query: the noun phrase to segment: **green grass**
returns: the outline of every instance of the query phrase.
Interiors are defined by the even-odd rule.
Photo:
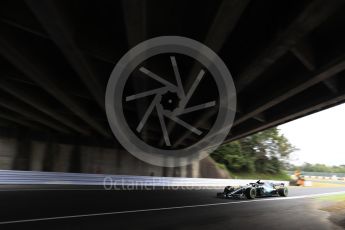
[[[290,180],[290,176],[282,172],[283,173],[275,174],[257,173],[234,173],[230,172],[231,177],[235,179],[255,179],[272,180],[283,180],[288,181]]]
[[[281,180],[288,181],[290,180],[290,176],[284,172],[282,172],[278,174],[258,173],[254,173],[238,172],[235,173],[228,170],[224,164],[221,164],[216,162],[217,167],[228,171],[231,178],[234,179],[251,179],[256,180],[254,179],[271,180]]]
[[[218,168],[220,168],[228,171],[231,178],[236,179],[254,179],[273,180],[277,180],[288,181],[290,180],[290,176],[283,172],[282,172],[278,174],[257,173],[235,173],[228,170],[224,164],[216,163]]]
[[[341,194],[337,194],[328,196],[323,196],[316,198],[320,200],[335,201],[345,201],[345,193]]]

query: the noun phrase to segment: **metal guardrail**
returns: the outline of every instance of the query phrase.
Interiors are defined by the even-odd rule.
[[[345,181],[345,173],[334,173],[316,172],[306,172],[302,171],[301,174],[305,179],[309,179],[313,180],[317,179],[324,180],[340,180]],[[287,171],[288,174],[292,176],[296,173],[295,172],[289,171]]]
[[[0,184],[23,185],[39,185],[43,184],[58,185],[84,185],[113,186],[144,186],[183,187],[221,187],[229,185],[235,186],[239,185],[243,185],[256,181],[247,179],[243,180],[228,179],[194,178],[159,177],[143,176],[118,175],[104,174],[95,174],[73,173],[51,172],[27,171],[0,170]],[[289,181],[283,181],[263,180],[278,183],[284,183],[285,185],[289,185]]]

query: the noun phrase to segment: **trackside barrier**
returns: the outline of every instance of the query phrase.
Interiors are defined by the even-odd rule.
[[[4,170],[0,170],[0,184],[15,185],[39,185],[43,184],[60,185],[91,185],[112,186],[116,185],[133,186],[150,186],[185,187],[221,187],[229,185],[233,186],[244,185],[257,180],[258,179],[247,179],[243,180],[231,179],[196,178],[159,177],[143,176],[120,175],[102,174],[67,173],[57,172],[22,171]],[[282,183],[287,186],[289,185],[289,181],[262,180],[277,183]]]

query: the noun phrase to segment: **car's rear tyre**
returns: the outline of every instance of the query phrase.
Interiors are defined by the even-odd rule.
[[[230,186],[226,186],[224,189],[224,194],[227,194],[233,191],[234,191],[234,187]]]
[[[256,188],[252,187],[248,188],[245,190],[245,195],[247,199],[254,199],[256,196]]]
[[[278,191],[279,196],[283,196],[284,197],[288,196],[288,189],[285,187],[281,188],[279,188]]]

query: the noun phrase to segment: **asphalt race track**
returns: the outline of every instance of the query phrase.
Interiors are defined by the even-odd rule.
[[[9,187],[3,186],[0,190],[0,229],[103,229],[107,228],[116,229],[250,229],[254,228],[259,229],[267,227],[277,229],[338,229],[327,219],[328,213],[316,209],[313,195],[318,194],[345,192],[345,188],[290,188],[289,198],[263,198],[252,200],[228,200],[215,198],[215,194],[220,189],[196,190],[167,190],[125,191],[107,190],[97,187],[44,187],[40,186],[30,187]]]

